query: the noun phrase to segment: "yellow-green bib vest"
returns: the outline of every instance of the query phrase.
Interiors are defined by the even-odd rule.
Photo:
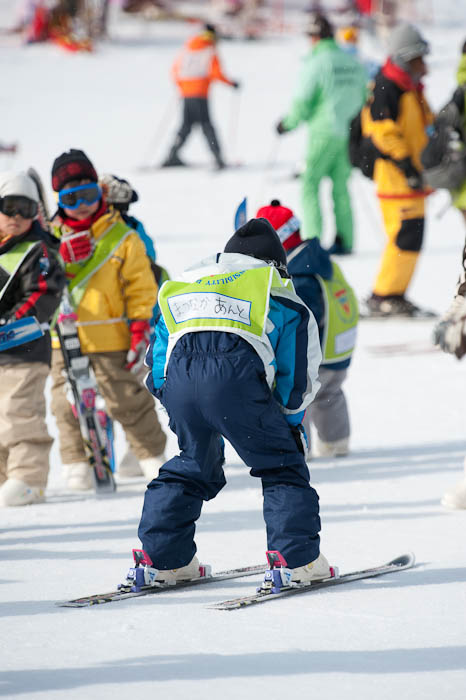
[[[0,255],[0,266],[9,274],[10,278],[3,288],[0,292],[0,299],[4,294],[9,284],[17,270],[21,267],[21,265],[33,249],[41,245],[39,241],[23,241],[12,248],[7,252]]]
[[[331,280],[325,280],[317,274],[316,276],[322,288],[325,310],[324,329],[322,339],[322,364],[328,364],[336,363],[349,358],[354,350],[356,337],[359,314],[357,300],[353,290],[348,284],[339,266],[332,260],[333,274]]]
[[[85,292],[87,283],[90,279],[112,256],[115,251],[121,243],[129,234],[134,233],[124,222],[119,221],[112,225],[103,235],[98,238],[91,258],[83,264],[75,263],[66,265],[66,271],[72,278],[68,285],[73,305],[77,308]]]
[[[279,275],[273,268],[268,266],[253,269],[204,277],[193,283],[170,281],[164,283],[159,292],[159,306],[169,333],[172,337],[188,332],[206,330],[214,330],[234,332],[248,339],[264,340],[266,336],[265,329],[269,306],[270,292],[272,287],[283,288]]]

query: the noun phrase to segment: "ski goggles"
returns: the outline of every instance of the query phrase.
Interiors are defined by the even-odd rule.
[[[101,199],[102,193],[100,186],[96,183],[88,183],[81,185],[61,190],[58,195],[58,200],[61,207],[73,210],[78,208],[81,204],[92,205]]]
[[[22,217],[26,219],[32,219],[38,214],[38,203],[33,200],[21,195],[7,195],[4,197],[0,197],[0,211],[8,217],[13,217],[19,214]]]

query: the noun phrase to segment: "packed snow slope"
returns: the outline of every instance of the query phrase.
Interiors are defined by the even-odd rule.
[[[249,579],[80,610],[55,608],[55,601],[114,588],[131,564],[131,547],[138,546],[137,527],[145,485],[142,479],[123,482],[114,496],[98,500],[92,495],[69,495],[63,487],[57,448],[53,449],[47,504],[2,511],[0,523],[0,629],[1,657],[0,694],[12,698],[58,699],[152,697],[183,699],[304,696],[326,700],[341,697],[363,700],[401,698],[463,700],[466,686],[466,588],[465,511],[447,511],[439,504],[443,491],[460,479],[466,446],[464,399],[466,365],[430,348],[431,323],[430,322],[361,322],[357,349],[346,386],[352,416],[352,454],[344,460],[314,459],[310,464],[311,478],[322,499],[322,552],[343,571],[383,562],[412,549],[419,565],[407,572],[229,613],[205,609],[209,603],[253,591],[256,581]],[[183,155],[198,168],[181,172],[141,171],[140,166],[160,162],[178,123],[178,103],[169,79],[169,66],[180,43],[194,28],[175,24],[154,26],[130,20],[113,23],[110,40],[91,55],[69,55],[52,46],[17,47],[9,38],[2,39],[2,141],[19,140],[22,149],[14,161],[3,156],[1,168],[36,166],[48,184],[52,159],[69,147],[84,148],[99,169],[129,178],[141,196],[134,210],[155,239],[160,262],[174,275],[197,259],[221,249],[232,232],[234,207],[247,194],[251,213],[275,196],[299,213],[299,182],[287,177],[303,157],[304,129],[278,140],[273,128],[288,106],[306,41],[300,36],[280,36],[253,43],[222,43],[225,70],[244,85],[240,94],[221,86],[213,88],[213,113],[229,161],[244,165],[215,175],[200,136],[193,137]],[[199,556],[216,570],[264,561],[265,540],[260,487],[230,448],[226,468],[228,484],[215,501],[206,504],[196,532]],[[451,209],[439,217],[447,200],[445,191],[430,197],[425,247],[409,295],[416,302],[442,312],[452,297],[465,231],[459,214]],[[435,23],[422,27],[432,45],[426,88],[431,103],[438,108],[451,94],[466,18],[460,2],[433,3]],[[384,239],[371,184],[355,173],[352,180],[357,240],[355,254],[341,263],[360,297],[369,292]],[[329,244],[333,235],[328,188],[321,193],[328,220],[323,241]],[[171,434],[167,454],[174,454],[177,442]],[[121,458],[125,439],[119,434],[117,447]]]

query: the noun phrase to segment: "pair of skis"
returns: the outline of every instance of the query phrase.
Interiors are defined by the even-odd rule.
[[[314,592],[320,590],[353,582],[399,572],[413,567],[415,563],[415,557],[411,552],[400,556],[382,565],[363,569],[314,581],[307,584],[302,584],[283,586],[273,591],[273,587],[259,587],[254,594],[215,603],[207,607],[219,610],[234,610],[295,595]],[[215,583],[242,578],[265,573],[265,582],[268,573],[280,571],[277,569],[268,569],[263,565],[256,565],[223,571],[210,575],[204,575],[197,579],[179,582],[174,585],[166,584],[160,584],[156,586],[133,586],[129,590],[124,585],[118,589],[104,594],[96,594],[58,603],[58,607],[82,608],[114,602],[136,597],[161,594],[170,591],[194,587],[205,584]],[[136,568],[132,571],[138,571],[137,555],[138,550],[134,550]]]
[[[97,404],[99,397],[97,383],[88,358],[82,352],[76,323],[77,318],[72,306],[68,288],[65,288],[59,310],[56,328],[64,360],[67,379],[70,388],[72,408],[79,424],[86,456],[93,474],[96,491],[100,494],[111,493],[117,489],[112,471],[114,461],[113,454],[113,425],[110,418],[103,409],[99,409]],[[50,218],[42,182],[39,175],[33,168],[28,168],[28,174],[35,182],[39,196],[39,213],[42,226],[49,231]]]

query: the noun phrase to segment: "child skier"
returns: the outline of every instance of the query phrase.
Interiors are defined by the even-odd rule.
[[[139,530],[144,549],[157,567],[154,580],[172,582],[199,577],[199,567],[194,540],[195,522],[200,516],[203,500],[213,499],[225,485],[223,436],[228,439],[253,475],[262,479],[268,549],[279,550],[293,571],[293,581],[305,581],[330,575],[328,562],[319,552],[320,517],[317,492],[309,485],[309,473],[306,465],[302,417],[318,388],[317,374],[321,356],[316,324],[308,309],[280,277],[287,277],[285,252],[273,228],[263,219],[253,219],[238,230],[228,242],[224,252],[211,257],[185,272],[183,281],[169,281],[164,284],[159,297],[161,316],[156,328],[156,339],[145,358],[151,370],[146,381],[148,387],[167,409],[172,430],[177,434],[181,453],[165,464],[147,489]]]
[[[139,198],[138,194],[127,180],[123,179],[111,174],[104,174],[99,179],[107,203],[111,205],[119,211],[125,223],[138,233],[145,247],[157,285],[160,287],[169,277],[167,270],[156,262],[157,256],[152,238],[148,235],[142,222],[128,212],[130,204],[137,202]],[[158,303],[155,304],[151,324],[151,331],[158,315]],[[151,332],[151,340],[153,339]]]
[[[128,212],[130,205],[138,201],[138,194],[127,180],[112,174],[106,173],[99,177],[99,183],[102,188],[103,194],[108,204],[118,210],[126,224],[138,233],[144,245],[156,283],[160,287],[169,277],[167,270],[156,262],[157,255],[152,238],[148,235],[142,222]],[[143,473],[138,460],[129,447],[118,465],[118,476],[123,477],[139,476]],[[153,308],[150,323],[150,340],[154,339],[155,324],[159,314],[158,301]]]
[[[273,200],[270,205],[260,208],[256,216],[266,218],[275,229],[287,253],[287,267],[298,295],[313,313],[319,329],[323,359],[319,371],[320,389],[305,417],[303,424],[309,436],[311,420],[317,430],[316,451],[317,456],[343,456],[348,454],[349,447],[350,425],[346,398],[342,388],[355,344],[358,315],[357,301],[353,291],[346,281],[340,268],[321,246],[318,238],[302,241],[300,234],[300,222],[289,208],[281,206],[279,200]]]
[[[144,247],[137,233],[125,224],[117,210],[108,208],[98,183],[97,173],[84,152],[72,149],[56,158],[52,170],[52,187],[58,194],[59,207],[56,222],[56,233],[61,238],[60,253],[65,263],[70,293],[76,309],[82,351],[89,355],[101,393],[112,418],[120,422],[147,479],[153,478],[164,461],[165,436],[158,422],[152,398],[141,384],[138,374],[141,370],[149,337],[150,319],[157,294],[157,288]],[[79,428],[66,397],[62,355],[58,349],[54,351],[52,370],[54,383],[52,391],[52,407],[60,435],[61,453],[69,488],[80,490],[92,487],[91,471],[86,461]]]
[[[36,219],[38,211],[38,193],[34,181],[25,173],[8,172],[0,174],[0,332],[9,323],[34,316],[42,326],[43,334],[35,339],[2,351],[0,345],[0,380],[1,384],[0,421],[0,506],[19,506],[43,501],[49,468],[49,456],[52,440],[48,434],[45,420],[46,410],[44,391],[51,361],[51,340],[47,325],[58,306],[65,279],[62,269],[55,256],[48,236]]]

